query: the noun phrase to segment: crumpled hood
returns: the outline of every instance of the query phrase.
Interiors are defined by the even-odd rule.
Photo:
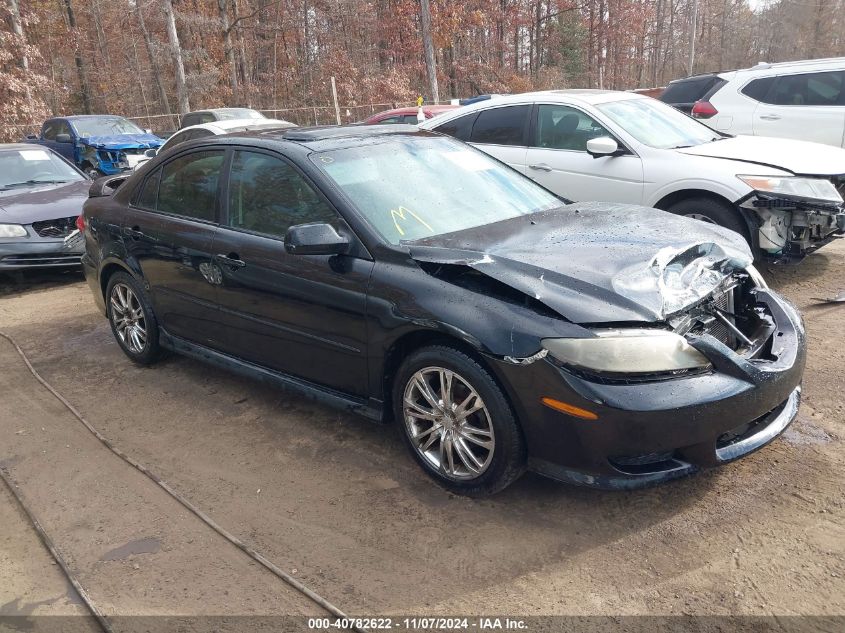
[[[779,138],[751,136],[736,136],[696,146],[675,150],[685,154],[741,161],[778,168],[800,175],[813,175],[828,176],[845,174],[845,149],[817,143]]]
[[[80,137],[80,142],[84,145],[88,145],[100,149],[118,150],[127,149],[147,149],[160,147],[164,142],[164,140],[152,134],[143,133],[145,134],[124,134]]]
[[[82,207],[88,196],[88,191],[92,183],[89,179],[68,183],[39,185],[28,188],[16,188],[0,192],[0,223],[28,224],[38,221],[77,216],[81,213]]]
[[[572,204],[556,210],[534,214],[462,231],[404,243],[415,261],[468,266],[536,299],[574,323],[656,322],[684,309],[706,297],[734,271],[746,268],[753,260],[749,247],[741,236],[722,227],[644,207],[623,204],[594,202]]]

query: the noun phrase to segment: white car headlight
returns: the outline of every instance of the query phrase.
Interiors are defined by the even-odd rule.
[[[541,344],[554,358],[563,363],[599,372],[637,374],[667,372],[710,367],[710,361],[678,334],[665,330],[643,329],[617,329],[613,330],[595,330],[596,338],[570,339],[544,339]]]
[[[0,224],[0,238],[4,238],[23,237],[27,236],[27,231],[22,225],[12,224]]]
[[[742,175],[736,175],[739,179],[754,189],[758,191],[835,203],[842,203],[843,199],[831,181],[820,178]]]

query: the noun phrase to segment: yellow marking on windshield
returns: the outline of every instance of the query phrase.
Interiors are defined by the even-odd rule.
[[[406,221],[408,220],[408,215],[427,228],[430,232],[434,232],[432,227],[421,218],[415,212],[401,206],[396,209],[391,209],[390,213],[396,229],[401,236],[406,234],[399,224],[398,219]]]

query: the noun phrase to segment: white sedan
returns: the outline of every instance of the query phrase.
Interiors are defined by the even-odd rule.
[[[632,93],[593,90],[559,90],[501,97],[451,111],[421,124],[421,128],[449,134],[474,145],[506,163],[561,196],[573,200],[636,203],[719,224],[743,234],[757,253],[777,258],[800,257],[845,232],[845,150],[819,144],[792,140],[724,135],[656,100]]]
[[[199,124],[183,128],[168,138],[162,146],[156,150],[150,150],[145,154],[146,158],[138,163],[135,167],[136,170],[142,164],[159,153],[165,152],[182,143],[191,140],[195,140],[211,136],[270,128],[297,127],[293,123],[278,119],[254,118],[247,118],[243,119],[236,119],[222,120]]]

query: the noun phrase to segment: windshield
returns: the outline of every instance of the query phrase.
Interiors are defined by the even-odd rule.
[[[561,206],[560,200],[528,179],[502,165],[482,152],[448,138],[426,138],[396,135],[374,144],[319,153],[312,156],[312,161],[324,171],[352,201],[358,210],[387,241],[393,244],[466,229]]]
[[[215,113],[218,120],[245,119],[260,119],[267,118],[261,113],[253,109],[239,108],[234,109],[218,110]]]
[[[106,136],[124,134],[144,134],[143,130],[128,120],[120,117],[94,117],[90,118],[78,119],[71,121],[79,137],[85,137]]]
[[[45,183],[67,182],[83,180],[83,176],[60,158],[50,151],[35,148],[6,151],[0,151],[0,189]]]
[[[653,99],[643,98],[610,102],[597,105],[598,109],[624,130],[639,141],[651,147],[663,149],[695,146],[723,138],[711,129],[665,104]]]

